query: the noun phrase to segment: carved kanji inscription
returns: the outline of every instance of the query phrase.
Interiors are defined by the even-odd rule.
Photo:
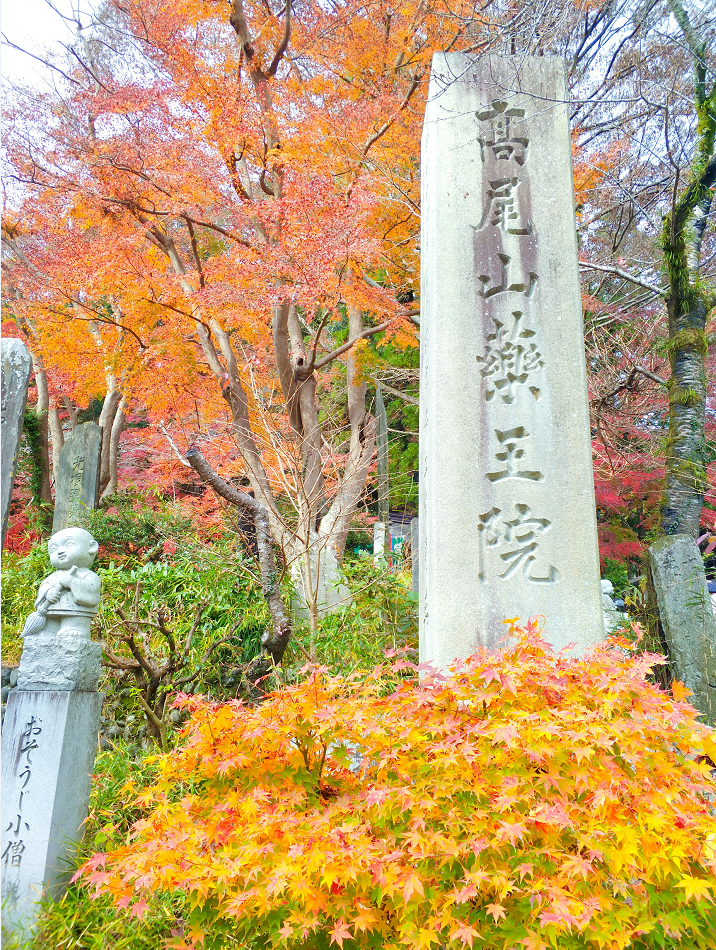
[[[478,291],[481,297],[488,298],[504,292],[516,292],[531,297],[538,279],[537,273],[529,271],[525,274],[521,273],[513,276],[512,257],[499,251],[496,256],[500,266],[500,273],[496,280],[488,274],[479,274],[478,279],[481,285]]]
[[[498,575],[499,579],[508,579],[520,571],[529,582],[540,584],[553,584],[559,580],[559,572],[554,566],[540,567],[536,563],[538,559],[540,538],[552,525],[548,519],[534,517],[528,505],[521,503],[515,503],[515,518],[507,520],[500,508],[494,507],[489,511],[479,516],[478,526],[480,561],[478,575],[483,580],[487,572],[486,562],[491,551],[495,553],[499,560]]]
[[[527,159],[529,141],[526,137],[515,134],[515,119],[523,119],[525,115],[525,109],[517,107],[510,107],[505,100],[493,100],[488,109],[477,111],[476,116],[482,127],[482,133],[478,139],[481,149],[481,158],[485,161],[486,151],[490,151],[496,160],[508,160],[513,159],[520,165],[524,165]]]
[[[478,231],[490,226],[497,227],[505,233],[517,235],[533,235],[533,227],[530,221],[522,214],[519,204],[518,190],[521,183],[516,177],[490,180],[486,196],[486,205],[480,224],[472,227]]]
[[[524,314],[520,311],[514,311],[512,326],[508,326],[496,317],[491,317],[496,330],[487,336],[487,345],[484,355],[475,357],[481,366],[480,373],[485,380],[485,395],[488,402],[497,396],[506,404],[514,403],[518,387],[527,386],[534,397],[539,398],[540,392],[538,387],[532,384],[534,376],[545,365],[535,340],[536,332],[523,327]]]
[[[494,429],[500,448],[495,452],[494,457],[501,466],[497,471],[486,473],[486,478],[493,483],[512,478],[538,482],[543,480],[543,474],[536,470],[526,470],[521,467],[525,454],[524,441],[530,438],[529,434],[522,426],[504,431]]]

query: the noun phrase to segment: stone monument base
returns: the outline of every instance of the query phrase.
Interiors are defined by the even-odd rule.
[[[9,694],[2,732],[2,849],[3,945],[21,944],[32,928],[37,914],[37,901],[44,893],[58,898],[66,886],[70,869],[68,864],[83,833],[83,823],[86,818],[102,701],[102,693],[65,690],[30,691],[17,689]]]

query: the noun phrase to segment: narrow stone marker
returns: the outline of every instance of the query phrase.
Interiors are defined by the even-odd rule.
[[[422,145],[420,472],[420,657],[442,666],[481,647],[494,650],[506,632],[505,619],[544,615],[547,640],[559,649],[575,641],[579,652],[604,638],[573,194],[571,155],[564,63],[557,57],[439,55],[434,55]]]
[[[692,693],[689,701],[709,724],[716,725],[716,626],[702,558],[696,542],[690,535],[678,534],[661,538],[649,548],[649,567],[656,596],[659,617],[674,676],[683,682]]]
[[[391,549],[389,507],[389,448],[387,424],[387,416],[380,386],[376,386],[376,406],[375,413],[377,421],[377,432],[376,439],[377,461],[378,520],[374,525],[374,558],[377,562],[381,559],[390,557]]]
[[[28,384],[32,368],[32,360],[25,344],[20,340],[12,338],[3,338],[1,342],[1,405],[0,428],[0,473],[2,517],[2,548],[5,540],[24,417],[26,408]]]
[[[419,518],[412,518],[410,524],[411,551],[412,569],[412,593],[419,593],[420,563],[420,549]]]
[[[77,426],[61,450],[56,491],[53,525],[53,534],[71,525],[76,525],[85,511],[95,509],[98,503],[102,437],[102,427],[93,422],[88,422]]]
[[[18,687],[9,694],[2,730],[2,816],[1,863],[3,907],[2,935],[22,943],[32,932],[41,896],[59,897],[68,878],[69,862],[82,835],[88,805],[102,700],[97,688],[100,672],[101,647],[90,639],[90,625],[100,600],[100,579],[90,568],[99,546],[84,528],[68,528],[52,536],[47,545],[55,572],[41,583],[33,612],[27,619],[23,632],[24,645],[18,673]]]

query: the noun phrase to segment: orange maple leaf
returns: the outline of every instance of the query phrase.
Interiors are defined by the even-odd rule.
[[[350,939],[352,936],[351,932],[346,925],[343,919],[341,918],[333,929],[330,934],[330,944],[337,943],[342,948],[344,939]]]
[[[688,696],[693,695],[692,691],[686,687],[684,683],[675,679],[672,683],[672,694],[675,700],[680,701],[685,700]]]
[[[473,946],[473,942],[475,937],[481,940],[484,940],[476,929],[465,922],[461,927],[452,932],[450,938],[451,942],[459,939],[463,945]]]
[[[486,906],[486,912],[492,915],[496,923],[500,918],[506,919],[506,914],[504,906],[500,904],[495,903],[491,903]]]

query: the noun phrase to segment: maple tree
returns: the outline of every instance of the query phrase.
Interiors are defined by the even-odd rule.
[[[60,413],[70,421],[77,405],[102,395],[107,428],[102,467],[106,498],[117,486],[119,441],[128,405],[162,421],[183,451],[194,442],[229,483],[247,480],[288,560],[303,569],[309,603],[320,571],[341,558],[347,529],[368,477],[375,428],[366,393],[377,366],[371,335],[386,352],[416,345],[418,316],[419,138],[429,60],[434,48],[559,53],[567,58],[571,95],[578,221],[583,269],[598,503],[603,514],[602,552],[613,557],[635,556],[655,531],[663,479],[676,480],[673,495],[693,513],[709,490],[711,421],[706,411],[706,382],[667,388],[668,360],[678,367],[703,360],[708,339],[710,232],[698,229],[703,266],[688,277],[704,326],[680,357],[666,341],[682,330],[668,326],[664,305],[681,307],[662,275],[662,217],[682,205],[700,194],[699,221],[708,221],[711,28],[707,13],[673,23],[664,4],[566,2],[547,7],[526,1],[498,9],[489,4],[377,5],[263,4],[135,1],[105,4],[63,60],[52,61],[57,88],[43,93],[28,90],[15,98],[6,114],[11,200],[3,231],[6,306],[47,370],[47,417],[55,461],[63,439]],[[155,485],[174,483],[167,443],[153,429],[145,434]],[[695,101],[691,65],[701,71],[702,103]],[[698,108],[703,114],[698,158],[693,151]],[[671,422],[687,440],[683,443],[662,431]]]
[[[134,825],[129,844],[89,859],[81,873],[100,892],[141,915],[151,894],[183,892],[190,910],[175,947],[221,946],[221,934],[267,946],[426,947],[446,945],[500,947],[709,947],[716,922],[716,844],[711,799],[716,788],[704,755],[716,755],[712,733],[697,723],[684,686],[675,683],[672,697],[646,681],[656,656],[636,655],[623,640],[603,645],[582,660],[551,652],[534,621],[525,629],[512,628],[517,643],[501,654],[472,657],[445,676],[422,670],[423,680],[403,677],[416,668],[402,660],[361,680],[314,671],[302,684],[280,690],[257,708],[184,698],[192,713],[182,748],[157,759],[157,779],[135,800],[145,813]]]
[[[366,386],[359,369],[360,341],[377,332],[404,345],[416,345],[415,327],[394,293],[390,249],[401,245],[405,201],[382,168],[405,164],[416,209],[414,161],[405,157],[405,142],[415,141],[419,114],[406,108],[420,90],[430,51],[424,28],[439,42],[438,15],[418,4],[374,18],[348,6],[341,17],[318,4],[280,7],[236,4],[227,10],[207,3],[106,5],[96,37],[74,51],[81,65],[65,76],[67,97],[39,96],[13,111],[10,152],[17,178],[32,196],[5,232],[23,305],[39,314],[45,352],[88,353],[87,329],[99,324],[114,341],[111,370],[122,381],[111,392],[138,394],[156,417],[167,417],[184,445],[198,436],[230,476],[245,474],[289,560],[311,565],[301,554],[318,544],[326,558],[340,559],[347,529],[366,480],[376,426],[365,405]],[[348,444],[339,426],[321,428],[317,392],[320,369],[332,383],[339,360],[346,362]],[[291,481],[297,516],[288,524],[276,500]],[[371,230],[373,217],[394,234],[384,247]],[[453,42],[472,20],[464,17],[449,36]],[[231,425],[216,432],[228,405]],[[276,410],[286,413],[275,437]],[[125,72],[125,55],[131,60],[134,77]],[[383,287],[371,276],[379,264]]]

